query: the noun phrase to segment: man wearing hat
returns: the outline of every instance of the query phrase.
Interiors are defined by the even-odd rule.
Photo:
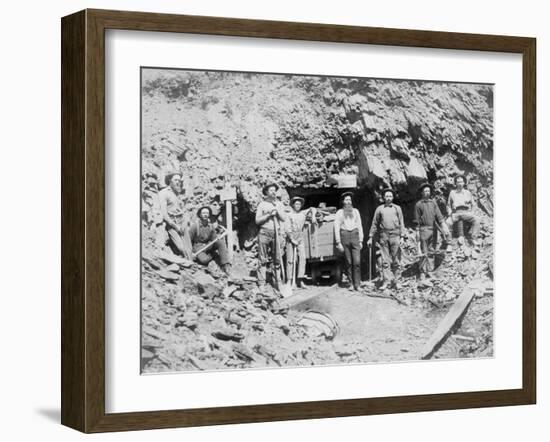
[[[229,257],[226,244],[223,238],[216,240],[218,232],[211,222],[212,211],[209,206],[202,206],[197,212],[198,219],[196,223],[192,224],[190,228],[190,236],[192,245],[192,249],[194,253],[200,250],[210,243],[213,243],[207,249],[200,252],[195,258],[200,264],[207,265],[214,259],[216,252],[219,258],[219,262],[222,269],[226,274],[230,274],[231,265],[229,261]]]
[[[182,176],[178,173],[170,173],[165,176],[165,180],[166,187],[159,192],[158,197],[161,212],[171,248],[175,249],[174,251],[179,253],[189,259],[191,258],[191,252],[189,244],[189,239],[185,236],[184,219],[184,214],[183,205],[178,195],[182,192]]]
[[[360,259],[360,253],[363,246],[363,231],[361,218],[358,210],[353,207],[353,192],[344,192],[341,197],[341,202],[342,208],[337,211],[334,220],[334,232],[337,249],[344,254],[344,269],[353,290],[357,291],[361,282]]]
[[[414,211],[414,222],[417,227],[416,238],[420,244],[421,254],[419,265],[420,273],[420,280],[425,282],[425,279],[433,267],[430,263],[429,256],[433,254],[436,246],[437,238],[436,232],[440,231],[443,237],[443,242],[442,247],[448,246],[450,239],[450,233],[447,225],[445,222],[438,205],[432,198],[432,193],[433,189],[432,185],[426,182],[420,186],[419,191],[421,194],[421,199],[416,203]]]
[[[287,213],[286,230],[286,249],[287,279],[292,279],[296,258],[298,267],[295,281],[298,288],[303,287],[302,282],[305,275],[306,258],[305,247],[303,236],[303,229],[306,223],[313,221],[315,214],[315,209],[302,210],[305,202],[302,197],[296,196],[291,199],[290,204],[292,211]]]
[[[394,189],[387,188],[382,191],[384,200],[384,204],[378,206],[374,214],[367,244],[371,248],[373,237],[377,236],[382,258],[382,269],[383,283],[380,289],[384,290],[393,282],[398,290],[401,271],[401,242],[405,235],[405,229],[402,210],[399,206],[393,203],[395,195]]]
[[[274,251],[275,243],[275,229],[280,230],[281,224],[285,222],[284,206],[277,198],[278,185],[274,183],[269,183],[263,187],[262,192],[264,196],[264,200],[259,203],[256,211],[255,222],[259,228],[258,237],[258,257],[259,261],[258,276],[258,281],[260,285],[266,284],[266,276],[267,266],[275,255],[275,267],[274,271],[279,271],[281,260],[281,250]],[[280,250],[280,237],[277,241]]]
[[[464,222],[470,226],[470,237],[474,245],[478,245],[479,218],[473,214],[473,198],[471,192],[465,188],[466,180],[463,175],[457,175],[454,179],[456,189],[452,190],[449,195],[447,205],[447,212],[449,216],[446,223],[451,230],[456,224],[458,233],[459,241],[462,245],[464,241]]]

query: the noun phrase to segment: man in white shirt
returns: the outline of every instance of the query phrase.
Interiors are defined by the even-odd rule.
[[[361,282],[360,257],[360,253],[363,246],[363,229],[360,215],[358,210],[353,207],[352,196],[352,192],[344,192],[341,197],[342,208],[337,211],[334,222],[334,232],[337,249],[344,254],[344,269],[353,290],[357,291]]]
[[[182,176],[178,173],[172,173],[165,176],[165,181],[166,187],[159,192],[158,197],[161,215],[162,215],[166,231],[168,235],[171,248],[187,258],[192,259],[190,244],[186,244],[186,235],[184,223],[184,214],[183,205],[178,195],[182,192]]]
[[[258,257],[259,261],[258,274],[258,283],[263,286],[266,282],[266,270],[270,262],[274,256],[275,265],[274,272],[278,272],[281,264],[281,244],[278,245],[279,250],[274,249],[276,242],[275,233],[275,229],[280,230],[281,223],[285,222],[285,218],[284,206],[279,200],[278,202],[276,193],[279,188],[276,183],[269,183],[262,190],[265,199],[259,203],[256,212],[255,222],[259,228],[258,237]],[[279,236],[276,241],[281,241]]]
[[[479,245],[478,236],[480,224],[479,217],[473,214],[473,198],[471,192],[465,188],[466,181],[464,175],[457,175],[454,180],[456,189],[451,191],[448,198],[447,207],[447,212],[449,216],[446,221],[451,233],[453,228],[456,225],[460,244],[464,243],[464,222],[470,226],[469,235],[474,245]]]

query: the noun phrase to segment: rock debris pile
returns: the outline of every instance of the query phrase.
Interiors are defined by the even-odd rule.
[[[314,365],[338,362],[340,357],[330,341],[334,336],[326,324],[319,325],[319,320],[325,316],[319,313],[289,314],[288,309],[280,307],[281,295],[269,286],[260,291],[255,281],[244,279],[229,279],[215,264],[205,268],[163,250],[157,250],[143,256],[142,327],[142,371],[147,372],[228,369],[249,367],[292,366]],[[342,354],[348,361],[350,355]]]

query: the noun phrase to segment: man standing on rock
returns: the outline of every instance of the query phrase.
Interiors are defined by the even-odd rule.
[[[305,247],[303,235],[303,229],[306,223],[312,221],[315,214],[314,209],[302,210],[303,206],[305,202],[303,198],[299,197],[295,197],[290,200],[291,212],[287,216],[286,239],[287,239],[286,250],[287,280],[291,280],[294,276],[296,285],[299,289],[303,287],[303,279],[305,275],[306,257]],[[297,275],[294,275],[294,267],[297,258]]]
[[[442,248],[446,247],[450,241],[450,233],[447,225],[437,204],[431,197],[433,189],[432,185],[428,183],[423,183],[420,187],[421,199],[416,203],[414,211],[414,222],[417,226],[416,239],[420,244],[421,253],[419,265],[420,275],[420,281],[427,285],[426,278],[434,267],[430,262],[430,255],[433,256],[437,244],[437,231],[440,231],[443,237]]]
[[[383,189],[384,204],[378,206],[374,214],[367,244],[369,248],[372,246],[373,238],[376,237],[381,251],[383,283],[379,290],[384,290],[393,282],[398,290],[401,273],[401,247],[402,241],[405,235],[405,229],[402,211],[401,207],[393,203],[395,195],[394,189],[389,188]]]
[[[186,239],[185,233],[185,228],[183,224],[184,216],[183,206],[178,196],[182,189],[182,176],[178,173],[172,173],[165,176],[165,181],[166,187],[160,191],[158,195],[160,210],[171,247],[176,249],[179,253],[189,259],[192,259],[190,245]]]
[[[256,212],[255,221],[259,228],[258,237],[258,257],[259,261],[258,274],[258,283],[263,286],[266,282],[266,271],[270,261],[274,260],[274,265],[273,272],[278,272],[281,264],[281,249],[282,245],[280,243],[281,237],[279,232],[281,225],[286,219],[283,204],[277,198],[278,185],[274,183],[270,183],[263,187],[262,192],[264,196],[264,200],[259,203]],[[279,238],[276,238],[276,229],[279,236]],[[279,250],[275,250],[276,243]]]
[[[209,206],[204,206],[197,211],[198,221],[190,226],[190,236],[192,245],[193,253],[200,251],[195,258],[200,264],[207,265],[214,259],[214,252],[217,252],[222,270],[228,275],[230,274],[231,266],[226,244],[223,238],[216,239],[218,234],[215,227],[211,222],[212,212]]]
[[[450,216],[447,220],[447,224],[450,230],[456,225],[458,232],[458,239],[460,244],[464,244],[464,223],[468,223],[470,227],[469,236],[474,246],[479,245],[478,237],[479,227],[479,218],[473,214],[473,198],[471,192],[465,188],[466,181],[464,175],[459,175],[454,178],[456,189],[451,191],[448,198],[447,207],[447,212]]]

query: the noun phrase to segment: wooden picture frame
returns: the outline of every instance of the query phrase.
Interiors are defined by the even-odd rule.
[[[529,404],[536,402],[536,226],[536,42],[533,38],[332,25],[98,10],[85,10],[62,18],[62,340],[62,424],[86,432],[98,432],[334,417]],[[298,40],[500,52],[521,54],[523,69],[523,302],[523,384],[519,389],[290,403],[109,414],[105,412],[105,103],[105,33],[107,29],[151,31]]]

